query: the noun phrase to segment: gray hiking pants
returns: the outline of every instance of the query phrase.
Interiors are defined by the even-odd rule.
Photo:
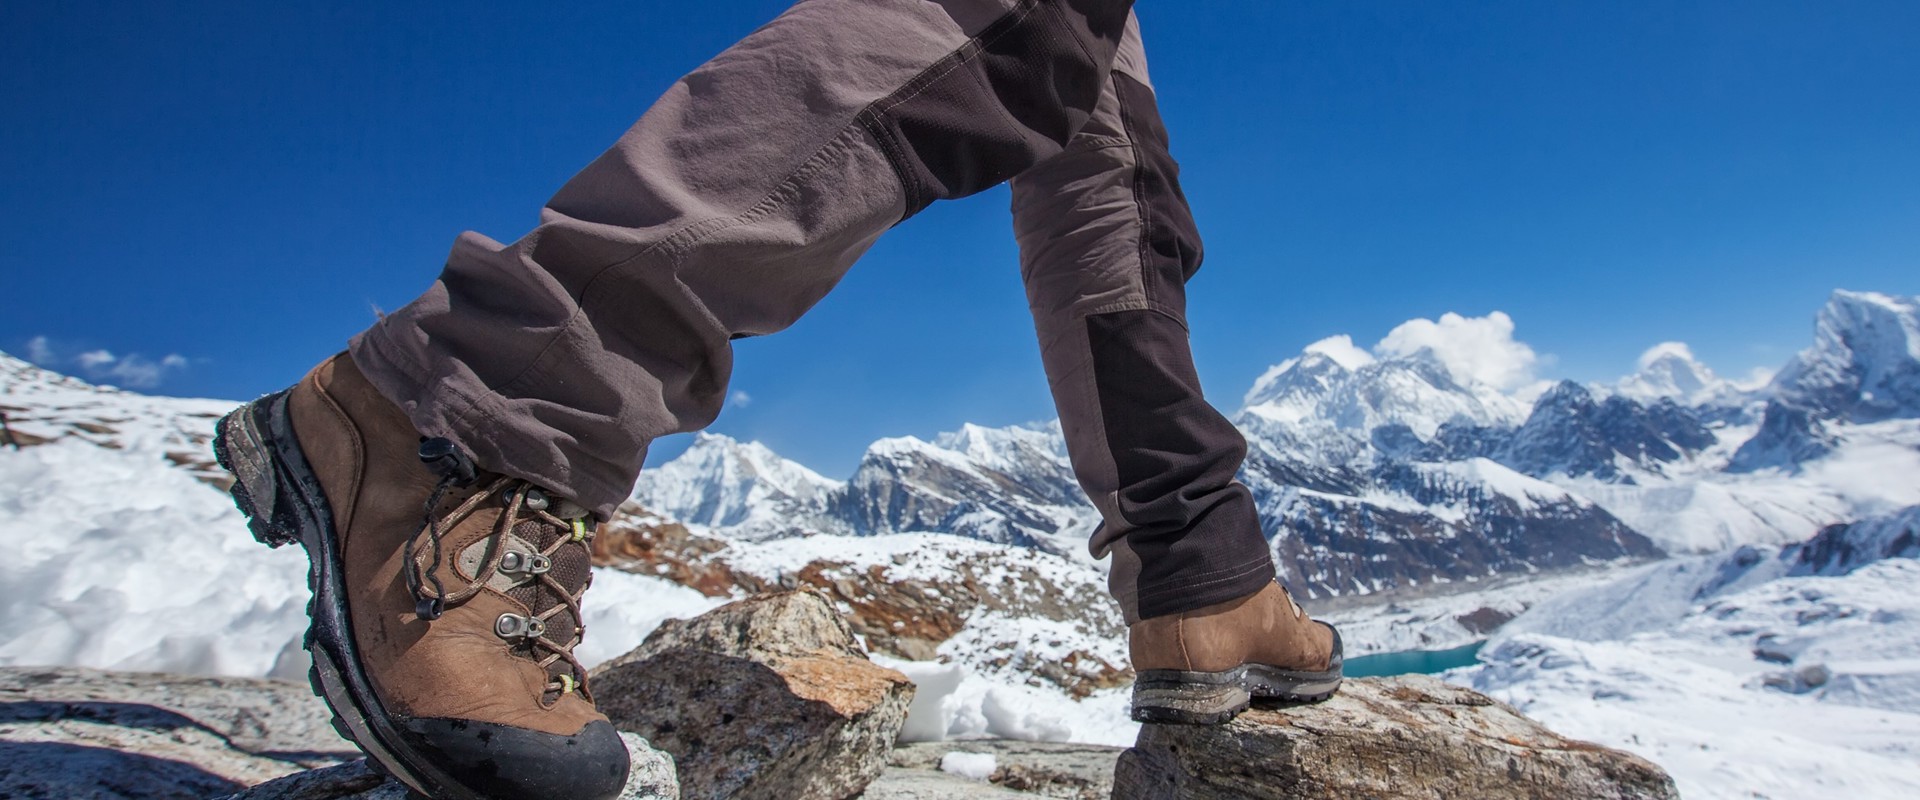
[[[706,427],[723,407],[731,368],[731,339],[782,331],[821,299],[880,234],[937,200],[967,196],[1011,179],[1021,266],[1043,358],[1077,477],[1104,518],[1092,548],[1115,557],[1111,588],[1131,619],[1180,612],[1251,594],[1275,577],[1251,496],[1234,478],[1247,446],[1238,431],[1203,399],[1186,340],[1184,283],[1200,265],[1201,245],[1167,147],[1130,2],[1108,0],[805,0],[678,82],[613,147],[564,185],[543,210],[539,227],[511,245],[466,232],[431,290],[354,339],[351,355],[368,377],[428,435],[449,437],[487,468],[568,493],[604,518],[628,495],[654,437]]]

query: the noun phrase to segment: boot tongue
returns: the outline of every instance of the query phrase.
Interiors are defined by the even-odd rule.
[[[550,552],[551,568],[543,580],[528,581],[508,589],[505,594],[526,606],[534,617],[539,617],[553,611],[552,615],[546,617],[545,640],[570,652],[580,639],[582,621],[576,618],[559,590],[577,597],[591,581],[591,555],[586,541],[575,538],[573,527],[560,527],[535,519],[518,521],[512,531],[513,536],[535,545],[539,552]],[[546,669],[555,681],[567,679],[582,683],[586,676],[576,674],[573,664],[567,658],[556,658]],[[546,658],[550,651],[527,644],[519,647],[536,661]],[[556,699],[562,689],[549,687],[549,702]],[[562,501],[555,510],[563,510],[568,503]]]

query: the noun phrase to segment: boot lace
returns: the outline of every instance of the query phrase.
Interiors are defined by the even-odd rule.
[[[419,454],[423,463],[440,477],[423,507],[422,525],[407,540],[404,576],[420,619],[437,620],[448,607],[459,605],[484,591],[503,573],[511,573],[512,585],[500,592],[524,603],[532,615],[503,614],[495,623],[495,634],[522,648],[550,677],[545,698],[549,703],[574,690],[591,699],[585,684],[586,668],[571,652],[585,638],[581,600],[591,581],[589,545],[595,525],[585,509],[567,500],[558,500],[528,481],[497,475],[447,513],[438,513],[450,490],[477,485],[482,479],[472,460],[446,438],[423,439]],[[445,537],[492,501],[505,505],[494,521],[473,576],[450,590],[443,577]],[[533,545],[531,549],[515,549],[515,542]]]

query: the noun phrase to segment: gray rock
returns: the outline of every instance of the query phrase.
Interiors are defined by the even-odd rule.
[[[1134,748],[1123,754],[1116,769],[1114,797],[1118,800],[1259,798],[1312,799],[1473,797],[1493,800],[1550,797],[1609,798],[1678,798],[1673,782],[1661,769],[1637,756],[1562,737],[1490,698],[1425,675],[1349,680],[1335,697],[1323,704],[1248,711],[1229,724],[1217,726],[1146,725]]]
[[[290,800],[405,800],[407,790],[367,767],[356,747],[333,732],[330,712],[303,682],[107,671],[61,667],[0,668],[0,797],[24,800],[117,800],[124,798]],[[671,800],[678,797],[672,759],[633,734],[623,734],[635,762],[623,800]]]
[[[980,786],[978,782],[939,772],[942,759],[950,752],[981,753],[995,756],[995,769],[987,782],[999,790],[1011,790],[1033,795],[1080,800],[1099,800],[1111,796],[1115,763],[1123,748],[1094,745],[987,739],[913,743],[899,746],[892,752],[890,771],[919,771]],[[874,790],[882,788],[884,782],[877,782],[866,797],[875,797]]]
[[[262,784],[221,799],[223,800],[404,800],[409,796],[406,788],[374,771],[363,760],[295,774]],[[619,800],[678,800],[679,796],[673,761],[668,755],[651,747],[645,739],[637,735],[623,732],[621,736],[628,748],[633,766]]]
[[[862,800],[1016,800],[1020,798],[1032,799],[1034,795],[1001,788],[991,783],[933,770],[889,767],[858,796]]]
[[[203,798],[220,795],[313,766],[330,764],[359,755],[331,730],[327,711],[304,685],[279,681],[110,672],[75,668],[28,668],[0,668],[0,797],[86,800],[114,798]]]
[[[338,736],[330,724],[330,713],[305,682],[229,677],[192,676],[160,673],[106,671],[72,667],[0,667],[0,703],[57,702],[85,708],[124,709],[134,706],[168,710],[230,743],[233,749],[301,764],[327,764],[358,756],[357,747]]]
[[[682,795],[692,800],[712,798],[834,800],[856,796],[881,774],[904,719],[914,686],[903,675],[871,663],[857,645],[848,627],[823,597],[810,592],[785,592],[734,602],[690,620],[663,623],[639,648],[598,668],[592,680],[597,702],[619,728],[636,732],[675,757]]]

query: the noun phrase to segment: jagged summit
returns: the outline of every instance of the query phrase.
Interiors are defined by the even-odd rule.
[[[1796,355],[1776,376],[1770,387],[1781,402],[1813,410],[1828,418],[1864,423],[1882,419],[1920,417],[1920,297],[1898,297],[1875,292],[1835,291],[1816,318],[1814,346]]]
[[[1735,453],[1728,468],[1744,474],[1769,469],[1797,471],[1806,463],[1828,456],[1842,443],[1836,425],[1920,418],[1920,297],[1898,297],[1875,292],[1835,291],[1816,318],[1814,345],[1793,357],[1767,387],[1770,395],[1759,431]]]
[[[651,510],[692,524],[731,527],[750,538],[777,535],[821,512],[828,496],[844,486],[776,453],[759,442],[741,442],[726,436],[701,432],[684,454],[657,468],[645,470],[635,487],[634,498]]]
[[[1663,466],[1704,450],[1716,443],[1716,437],[1696,416],[1667,396],[1645,404],[1620,395],[1598,398],[1593,390],[1572,381],[1562,381],[1540,397],[1525,423],[1498,450],[1499,460],[1529,475],[1593,476],[1613,481],[1632,468],[1660,472]]]

